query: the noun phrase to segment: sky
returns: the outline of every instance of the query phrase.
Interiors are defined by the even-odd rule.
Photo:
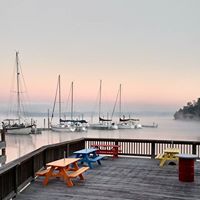
[[[69,93],[70,83],[74,80],[74,98],[76,109],[88,111],[94,109],[96,104],[100,80],[102,80],[102,104],[111,108],[114,104],[120,83],[122,86],[122,101],[124,110],[148,110],[175,111],[190,101],[195,100],[199,97],[200,73],[200,11],[200,1],[196,0],[110,0],[75,0],[71,1],[65,0],[0,0],[0,92],[0,101],[1,105],[9,102],[13,70],[15,66],[15,52],[19,50],[19,56],[31,104],[46,104],[53,105],[58,75],[61,74],[62,103],[64,104]]]

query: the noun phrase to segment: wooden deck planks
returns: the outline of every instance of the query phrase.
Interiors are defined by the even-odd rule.
[[[157,160],[134,158],[121,158],[113,160],[111,157],[106,160],[102,160],[102,166],[94,165],[94,169],[87,170],[84,175],[85,180],[80,182],[79,178],[73,180],[75,185],[72,187],[67,187],[63,180],[55,179],[50,180],[47,186],[42,186],[43,177],[38,178],[28,187],[23,191],[17,195],[16,200],[31,200],[40,199],[55,200],[53,199],[62,200],[67,199],[80,200],[84,199],[93,200],[107,200],[113,199],[118,200],[131,199],[138,200],[145,199],[155,200],[159,199],[182,200],[195,200],[200,199],[200,162],[195,162],[195,181],[192,183],[179,182],[178,177],[178,166],[171,165],[167,165],[162,168],[159,167],[159,161]]]

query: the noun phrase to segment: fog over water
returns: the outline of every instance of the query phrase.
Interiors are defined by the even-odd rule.
[[[6,135],[6,148],[7,162],[9,162],[44,145],[62,142],[80,138],[84,137],[101,138],[107,138],[142,139],[154,139],[177,140],[200,141],[200,122],[196,121],[180,121],[174,120],[172,114],[163,114],[146,115],[146,117],[144,113],[133,117],[140,118],[140,123],[144,125],[152,125],[153,122],[158,123],[158,128],[144,128],[140,129],[120,130],[107,131],[93,130],[90,129],[86,132],[78,132],[68,133],[70,132],[63,133],[48,131],[44,131],[40,134],[22,135]],[[39,127],[43,127],[44,119],[43,117],[38,117],[34,119],[36,119],[39,125]],[[92,120],[96,121],[96,117]],[[89,117],[86,119],[89,120]],[[46,120],[47,123],[47,117]]]

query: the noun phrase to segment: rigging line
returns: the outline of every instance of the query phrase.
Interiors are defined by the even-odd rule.
[[[101,104],[102,98],[102,80],[100,80],[99,94],[99,119],[100,121],[101,110],[102,105],[101,107],[102,102]]]
[[[21,114],[20,109],[21,104],[20,97],[20,88],[19,79],[20,71],[19,73],[18,58],[18,52],[16,52],[16,66],[17,72],[16,70],[17,73],[16,74],[17,78],[16,76],[17,83],[16,81],[17,87],[17,114],[19,122],[20,124],[20,118]]]
[[[20,112],[23,113],[24,118],[26,118],[28,115],[26,111],[25,110],[24,104],[21,104],[21,108]],[[22,96],[21,95],[21,97],[22,97]]]
[[[19,79],[19,83],[21,91],[19,91],[21,95],[19,96],[21,96],[20,101],[21,101],[20,106],[20,114],[21,112],[24,116],[24,118],[28,117],[28,112],[25,111],[25,101],[27,105],[30,106],[29,102],[29,98],[28,96],[26,84],[23,74],[21,64],[19,57],[18,60],[19,72],[22,78]],[[25,93],[26,95],[23,94]],[[24,89],[24,93],[23,91]],[[27,96],[27,100],[26,98]]]
[[[71,95],[70,96],[70,91],[69,91],[66,104],[66,113],[67,115],[67,111],[69,107],[69,99]]]
[[[22,79],[21,87],[22,86],[24,86],[25,91],[24,92],[26,93],[27,97],[27,103],[30,108],[30,98],[28,92],[26,83],[22,69],[21,64],[21,60],[19,59],[18,61],[21,75]]]
[[[118,91],[115,102],[113,110],[111,117],[112,120],[115,110],[116,106],[117,103],[120,90],[118,90]]]
[[[71,95],[70,96],[71,91],[71,87],[70,86],[70,90],[68,94],[66,105],[66,114],[68,109],[69,103],[69,99]]]
[[[14,111],[13,104],[14,100],[12,99],[16,96],[13,94],[13,90],[15,90],[14,85],[15,87],[15,81],[16,75],[15,77],[16,71],[16,63],[14,60],[13,67],[14,65],[13,70],[11,82],[10,88],[9,101],[7,112],[7,117],[11,115],[11,113],[12,115]]]
[[[52,122],[52,120],[54,116],[55,107],[56,103],[58,90],[59,86],[59,79],[57,82],[56,95],[55,95],[53,107],[51,119],[51,124]]]
[[[72,80],[70,89],[71,101],[71,105],[70,103],[71,108],[70,112],[71,118],[72,121],[73,117],[73,82]]]
[[[91,116],[92,118],[95,112],[97,107],[97,103],[99,98],[99,89],[96,96],[94,107],[93,105],[93,111],[91,112]]]
[[[25,106],[24,108],[25,104],[24,106],[25,98],[24,94],[21,90],[19,93],[20,93],[20,105],[19,110],[20,108],[20,114],[21,112],[24,116],[25,117],[26,116],[25,111]],[[22,84],[21,80],[19,80],[19,84],[21,89],[22,89]]]
[[[26,100],[25,96],[23,92],[21,92],[21,112],[23,115],[25,119],[30,117],[30,110],[28,113],[27,109],[26,105],[27,106],[24,102],[26,102]],[[28,105],[29,107],[29,104]]]

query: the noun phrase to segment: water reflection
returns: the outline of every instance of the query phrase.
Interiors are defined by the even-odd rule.
[[[7,134],[6,137],[6,150],[7,162],[8,162],[14,159],[18,158],[27,153],[31,152],[35,147],[34,143],[33,143],[31,135],[11,135]]]
[[[85,137],[92,138],[109,138],[132,139],[156,139],[175,140],[179,140],[200,141],[200,136],[199,132],[200,128],[200,122],[190,122],[176,121],[169,117],[159,117],[158,119],[149,117],[143,119],[143,124],[152,124],[153,120],[159,124],[158,128],[129,129],[123,130],[106,131],[96,130],[88,130],[88,132],[60,132],[44,131],[40,134],[32,135],[6,135],[6,147],[7,163],[25,154],[41,147],[42,146],[55,143],[59,143],[64,141],[68,141]]]

